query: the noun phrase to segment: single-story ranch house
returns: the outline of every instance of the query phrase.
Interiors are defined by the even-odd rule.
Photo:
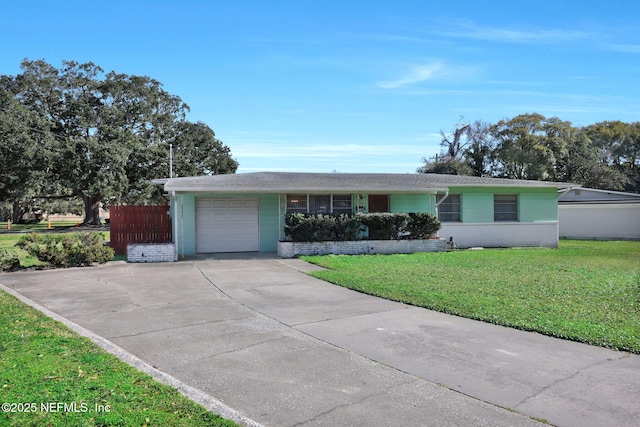
[[[166,181],[164,187],[170,196],[173,225],[173,239],[179,256],[201,253],[228,252],[276,252],[278,240],[284,240],[284,217],[287,212],[322,213],[387,212],[427,212],[437,215],[443,225],[439,233],[441,238],[454,240],[458,247],[492,247],[537,246],[556,247],[558,243],[558,191],[578,187],[574,184],[551,182],[430,174],[336,173],[304,173],[258,172],[237,174],[171,178]]]

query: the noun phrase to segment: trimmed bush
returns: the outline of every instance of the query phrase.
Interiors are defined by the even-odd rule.
[[[406,231],[409,233],[410,239],[427,239],[436,234],[442,226],[437,217],[428,213],[409,213],[409,220],[406,227]]]
[[[409,220],[409,215],[406,213],[359,213],[355,216],[369,229],[369,239],[382,240],[398,240],[406,236],[406,225]]]
[[[44,234],[32,233],[21,238],[15,245],[25,250],[40,260],[49,264],[54,267],[88,266],[94,263],[104,263],[113,259],[114,253],[113,249],[104,245],[103,241],[98,233],[82,232],[84,233]]]
[[[355,215],[342,214],[338,215],[311,215],[300,213],[294,213],[285,215],[285,235],[288,240],[296,242],[345,241],[364,240],[368,228],[368,239],[373,240],[427,239],[441,228],[441,224],[436,217],[428,213],[359,213]]]
[[[339,241],[358,240],[358,237],[364,230],[361,223],[354,217],[346,214],[334,215],[310,215],[299,213],[285,215],[285,235],[290,241],[305,242],[334,241]]]

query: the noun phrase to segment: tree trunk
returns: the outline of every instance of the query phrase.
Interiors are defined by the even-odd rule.
[[[14,201],[13,204],[12,215],[12,219],[10,220],[14,223],[18,223],[22,222],[22,216],[26,213],[26,209],[22,207],[22,202],[18,201]]]
[[[78,193],[83,202],[84,206],[84,217],[83,224],[88,225],[100,225],[99,208],[102,197],[99,195],[87,195],[80,191]]]

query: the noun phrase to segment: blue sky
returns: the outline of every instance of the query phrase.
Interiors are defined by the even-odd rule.
[[[439,151],[440,131],[450,132],[458,122],[480,120],[492,123],[524,113],[537,113],[566,120],[580,126],[607,120],[640,121],[640,4],[636,0],[618,1],[378,1],[190,1],[72,1],[0,1],[0,74],[18,74],[22,59],[43,59],[57,67],[65,59],[98,64],[107,71],[149,76],[162,82],[167,91],[182,98],[190,107],[189,120],[208,123],[241,164],[238,172],[274,171],[410,173]]]

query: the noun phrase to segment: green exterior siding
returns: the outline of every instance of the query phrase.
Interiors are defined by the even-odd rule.
[[[535,192],[522,192],[519,199],[520,221],[523,222],[558,221],[558,202],[557,204],[558,192],[554,189],[546,189]]]
[[[279,215],[279,210],[281,213],[285,211],[278,208],[278,194],[263,194],[258,196],[259,198],[260,247],[260,252],[275,252],[277,249],[277,242],[279,239],[279,233],[280,224],[284,227],[284,221],[280,222]],[[281,200],[285,199],[282,196]]]
[[[260,252],[275,252],[277,249],[277,242],[279,238],[279,233],[280,225],[278,215],[278,194],[215,194],[201,193],[199,194],[178,194],[178,234],[183,237],[177,242],[179,255],[192,255],[196,253],[196,198],[233,197],[256,197],[259,201],[259,210]],[[172,206],[172,219],[174,210]]]
[[[493,193],[483,189],[480,191],[470,191],[462,189],[456,189],[456,192],[460,190],[461,198],[461,218],[462,222],[478,223],[487,222],[493,222]]]
[[[553,188],[485,187],[451,187],[450,193],[461,194],[461,220],[465,223],[483,223],[494,222],[494,194],[518,194],[519,222],[530,222],[557,221],[558,216],[557,199],[557,190]]]
[[[390,197],[389,208],[390,212],[417,212],[435,213],[435,195],[431,194],[391,194]]]

